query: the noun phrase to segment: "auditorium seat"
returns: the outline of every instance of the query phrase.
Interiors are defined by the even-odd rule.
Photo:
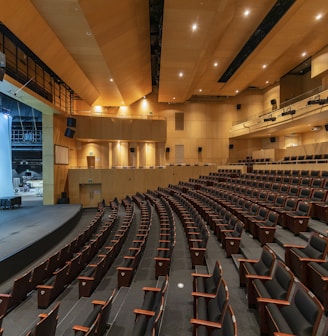
[[[292,272],[282,261],[278,260],[271,275],[269,276],[265,276],[255,275],[251,274],[247,275],[248,281],[247,295],[249,307],[255,307],[259,308],[257,304],[257,298],[261,297],[264,298],[270,298],[282,300],[288,300],[291,293],[295,278],[294,274]],[[264,319],[263,311],[259,311],[260,319]]]
[[[75,336],[94,335],[100,336],[104,335],[107,328],[109,327],[108,322],[108,318],[111,310],[114,297],[116,293],[116,289],[114,289],[109,297],[105,301],[101,300],[92,300],[93,308],[88,315],[84,321],[81,325],[75,325],[72,327]]]
[[[297,235],[301,232],[303,232],[307,231],[308,225],[308,223],[311,217],[310,218],[311,207],[311,203],[304,201],[299,201],[297,204],[295,211],[289,212],[286,213],[285,220],[286,227],[292,232],[296,235]]]
[[[193,281],[193,291],[195,292],[199,292],[212,294],[216,292],[218,285],[223,273],[221,264],[219,260],[215,261],[215,265],[211,274],[207,273],[192,273]]]
[[[314,232],[312,232],[306,245],[307,246],[302,246],[289,244],[284,245],[285,251],[285,262],[286,264],[302,282],[306,285],[308,284],[307,277],[308,271],[307,264],[312,261],[319,262],[324,262],[327,255],[328,249],[328,239],[322,235]]]
[[[323,308],[318,299],[302,284],[298,282],[289,301],[285,300],[270,299],[264,298],[258,298],[259,305],[263,305],[263,309],[265,318],[260,321],[260,330],[261,334],[269,334],[271,335],[275,332],[283,333],[288,335],[307,336],[317,336],[317,333],[323,313]]]
[[[212,323],[208,321],[193,319],[189,320],[194,327],[194,331],[193,335],[196,336],[237,336],[238,334],[237,321],[232,307],[229,303],[225,309],[222,323]]]
[[[58,319],[58,313],[60,305],[60,302],[57,302],[54,307],[53,307],[49,313],[43,313],[39,314],[40,321],[38,321],[31,331],[30,331],[25,335],[28,336],[55,336]]]
[[[254,228],[253,235],[254,238],[258,239],[262,246],[266,245],[265,244],[274,242],[275,232],[276,232],[279,216],[277,212],[270,210],[267,217],[264,221],[255,222]]]
[[[242,237],[243,230],[244,226],[242,222],[239,219],[232,230],[221,230],[221,240],[222,246],[226,251],[226,256],[230,258],[232,254],[236,254],[239,253],[239,249]]]
[[[263,246],[260,257],[257,260],[253,259],[241,259],[243,258],[238,259],[239,263],[239,280],[241,288],[247,286],[247,274],[251,274],[262,275],[266,276],[271,275],[275,262],[277,258],[274,252],[267,246]]]

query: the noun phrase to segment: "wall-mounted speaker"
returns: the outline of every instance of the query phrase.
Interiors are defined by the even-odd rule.
[[[276,142],[276,138],[274,137],[270,137],[270,142],[272,143]]]
[[[271,105],[277,105],[277,103],[276,99],[272,99],[271,101]]]
[[[198,152],[202,152],[202,147],[198,147]]]
[[[64,135],[65,136],[69,138],[73,138],[75,133],[75,132],[74,130],[70,128],[66,128]]]
[[[71,127],[75,128],[76,126],[76,119],[72,117],[68,117],[67,120],[67,127]]]
[[[131,147],[130,150],[131,153],[134,153],[135,152],[135,148]]]
[[[229,144],[229,149],[233,149],[234,145],[233,144]]]
[[[325,124],[325,130],[328,131],[328,124]]]
[[[241,108],[241,104],[237,104],[236,106],[236,110],[240,110]]]
[[[170,152],[170,147],[166,147],[165,152],[168,153]]]

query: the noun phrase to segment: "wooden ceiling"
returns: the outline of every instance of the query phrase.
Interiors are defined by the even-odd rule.
[[[328,1],[316,0],[297,0],[225,84],[218,80],[266,16],[276,1],[272,0],[164,0],[163,16],[158,94],[158,102],[184,102],[194,96],[234,96],[249,87],[264,88],[276,82],[303,61],[301,54],[305,52],[308,59],[328,44]],[[1,21],[32,50],[87,103],[91,105],[113,106],[128,105],[151,93],[153,89],[151,63],[149,0],[124,0],[118,1],[100,0],[12,0],[0,0],[2,10]],[[323,14],[321,20],[314,19],[319,13]],[[193,24],[198,24],[195,32],[191,29]],[[244,15],[245,9],[249,9],[249,16]]]

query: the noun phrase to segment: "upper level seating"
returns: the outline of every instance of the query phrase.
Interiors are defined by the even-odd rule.
[[[285,300],[270,299],[264,298],[258,298],[258,302],[263,308],[265,318],[260,321],[260,330],[261,334],[268,334],[272,335],[275,332],[283,333],[284,335],[317,336],[317,333],[323,312],[323,308],[318,299],[302,284],[299,281],[289,301]]]

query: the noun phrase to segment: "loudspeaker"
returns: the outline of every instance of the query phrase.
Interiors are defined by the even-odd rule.
[[[241,108],[241,104],[237,104],[236,107],[237,110],[240,110]]]
[[[135,152],[135,148],[131,147],[130,150],[131,153],[134,153]]]
[[[72,117],[68,117],[67,120],[67,125],[68,127],[72,127],[75,128],[76,126],[76,119]]]
[[[64,135],[65,136],[69,138],[73,138],[75,133],[76,132],[72,129],[68,128],[66,128]]]
[[[198,147],[198,152],[202,152],[202,147]]]
[[[233,144],[229,144],[229,149],[233,149],[234,145]]]
[[[270,140],[271,144],[272,143],[276,142],[276,138],[275,137],[271,137]]]
[[[272,99],[271,101],[271,105],[276,105],[277,103],[276,99]]]
[[[170,148],[168,147],[167,146],[165,150],[168,154],[170,152]]]
[[[325,124],[325,130],[328,131],[328,124]]]
[[[4,76],[6,68],[6,57],[4,53],[0,52],[0,81],[3,81]]]

